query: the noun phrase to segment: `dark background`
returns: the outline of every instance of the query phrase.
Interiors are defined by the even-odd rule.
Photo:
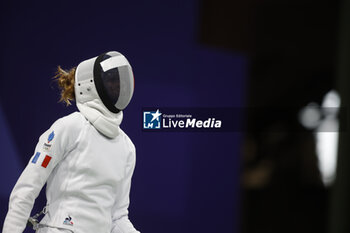
[[[142,107],[158,106],[177,107],[222,107],[243,105],[244,91],[244,82],[246,74],[246,58],[242,55],[204,46],[198,43],[199,21],[199,1],[178,1],[63,1],[55,2],[43,1],[31,2],[25,1],[1,3],[1,35],[2,48],[0,68],[1,84],[1,146],[3,150],[1,154],[1,224],[6,214],[9,194],[17,178],[31,156],[39,136],[58,118],[75,111],[75,107],[66,107],[62,104],[58,104],[59,94],[55,84],[51,79],[58,64],[67,69],[79,64],[83,60],[96,56],[106,51],[115,50],[125,54],[132,66],[135,77],[135,93],[131,103],[124,113],[124,119],[121,126],[133,141],[137,151],[137,164],[133,179],[131,198],[130,217],[136,228],[143,232],[233,232],[237,230],[239,148],[241,138],[238,133],[142,133]],[[41,209],[45,202],[43,197],[36,202],[37,210]]]
[[[59,93],[52,78],[58,65],[68,69],[87,59],[108,51],[115,50],[125,54],[132,66],[135,77],[135,93],[130,105],[124,112],[124,119],[121,126],[134,142],[137,152],[137,162],[131,194],[130,217],[136,228],[143,232],[223,233],[228,232],[350,232],[346,219],[349,215],[349,202],[346,198],[349,192],[347,147],[348,137],[346,132],[340,135],[339,168],[336,181],[332,187],[325,187],[321,182],[315,151],[315,142],[311,131],[304,129],[297,120],[298,109],[311,102],[321,103],[323,96],[331,89],[339,90],[345,108],[348,103],[349,26],[348,1],[315,0],[299,1],[256,0],[240,1],[217,0],[141,1],[63,1],[57,2],[37,1],[2,1],[0,18],[2,51],[0,59],[0,97],[1,155],[0,224],[6,215],[9,193],[32,154],[38,138],[55,120],[76,110],[76,106],[66,107],[58,102]],[[141,132],[142,107],[266,107],[266,111],[255,113],[246,108],[241,111],[245,132],[217,133]],[[276,107],[292,107],[296,112],[273,114],[267,110]],[[45,203],[44,194],[40,195],[33,212],[40,210]],[[257,173],[258,187],[253,185],[245,178]]]

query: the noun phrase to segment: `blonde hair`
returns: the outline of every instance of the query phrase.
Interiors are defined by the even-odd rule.
[[[75,74],[76,68],[74,67],[67,71],[58,66],[57,68],[56,75],[52,78],[56,81],[61,92],[60,94],[61,96],[59,102],[65,102],[67,106],[71,105],[71,101],[75,100],[74,84],[75,78]]]

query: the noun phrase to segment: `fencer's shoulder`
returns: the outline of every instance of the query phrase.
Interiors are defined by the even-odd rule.
[[[130,149],[135,151],[135,147],[132,141],[126,133],[121,129],[120,129],[119,133],[120,132],[119,136],[123,138],[123,139],[130,148]]]
[[[85,117],[79,112],[73,112],[73,113],[58,119],[54,122],[53,126],[56,128],[60,128],[63,130],[75,131],[79,132],[83,128],[86,121]]]
[[[43,133],[39,138],[39,142],[41,141],[42,142],[46,141],[49,137],[54,138],[56,142],[58,140],[62,143],[56,143],[53,145],[57,146],[58,144],[67,147],[73,146],[77,142],[80,137],[81,133],[83,132],[83,128],[86,121],[84,117],[79,113],[75,112],[73,113],[58,119],[52,124],[50,128]]]

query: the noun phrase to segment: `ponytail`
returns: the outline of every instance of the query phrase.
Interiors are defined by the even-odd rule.
[[[71,105],[71,101],[75,100],[74,84],[75,78],[75,74],[76,68],[71,68],[69,71],[63,70],[59,65],[56,72],[56,74],[53,79],[56,81],[61,92],[60,94],[61,96],[59,102],[65,102],[67,106]]]

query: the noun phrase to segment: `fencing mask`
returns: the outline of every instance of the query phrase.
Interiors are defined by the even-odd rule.
[[[127,107],[132,97],[134,89],[134,79],[131,66],[126,58],[118,52],[112,51],[100,55],[100,56],[89,59],[82,62],[77,66],[75,76],[75,96],[78,109],[82,112],[85,117],[101,132],[101,127],[104,128],[108,131],[112,124],[115,125],[115,120],[119,115],[123,115],[121,111]],[[110,136],[114,137],[114,133]]]
[[[134,89],[134,80],[131,66],[125,57],[120,53],[112,51],[100,55],[100,56],[84,61],[78,65],[76,72],[75,88],[76,99],[78,103],[83,103],[99,96],[99,98],[107,109],[113,113],[117,113],[127,107],[132,97]],[[98,96],[95,96],[94,90],[95,87]]]

